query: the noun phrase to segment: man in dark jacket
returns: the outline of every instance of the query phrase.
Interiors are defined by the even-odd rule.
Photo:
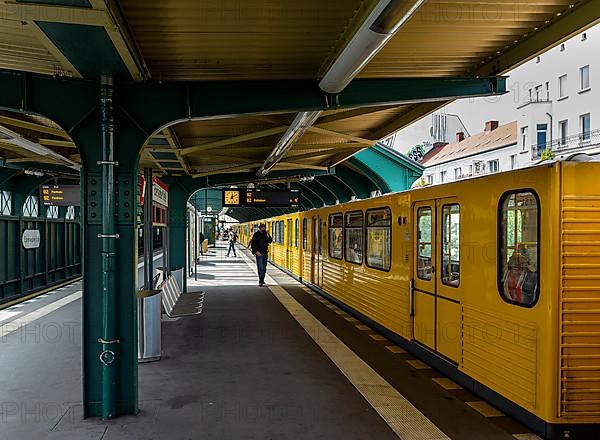
[[[271,236],[267,232],[265,224],[261,224],[258,231],[254,233],[250,244],[252,252],[256,257],[257,266],[259,278],[259,286],[264,286],[264,280],[266,273],[268,259],[268,247],[272,240]]]

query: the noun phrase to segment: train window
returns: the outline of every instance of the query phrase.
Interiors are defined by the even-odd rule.
[[[458,287],[460,283],[460,207],[457,203],[450,205],[444,205],[442,208],[442,247],[441,251],[442,255],[442,283],[454,287]]]
[[[379,209],[367,210],[366,215],[366,264],[370,267],[387,271],[391,269],[391,211],[388,207]]]
[[[336,214],[329,215],[329,254],[331,258],[338,259],[342,259],[343,251],[343,217],[341,213]]]
[[[431,280],[432,276],[432,209],[429,207],[418,208],[417,215],[417,225],[418,229],[417,236],[418,240],[417,251],[417,277],[424,280]]]
[[[363,260],[363,237],[364,233],[363,229],[364,217],[361,211],[351,212],[345,214],[345,247],[346,261],[357,264],[362,264]]]
[[[508,302],[527,307],[531,307],[537,302],[539,289],[539,221],[540,215],[538,198],[536,193],[530,190],[505,193],[500,201],[500,244],[498,248],[499,256],[499,286],[502,297]]]
[[[302,230],[302,238],[303,246],[302,244],[303,250],[307,250],[308,238],[307,219],[305,218],[303,219]]]
[[[295,220],[294,237],[295,237],[294,239],[295,247],[298,248],[299,246],[299,220],[297,219]]]
[[[283,244],[284,242],[284,223],[283,221],[279,221],[278,223],[279,231],[279,244]]]

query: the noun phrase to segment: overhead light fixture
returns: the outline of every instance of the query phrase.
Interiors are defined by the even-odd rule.
[[[0,125],[0,137],[7,142],[11,144],[24,149],[40,156],[45,156],[52,157],[62,162],[66,163],[68,167],[80,171],[81,166],[75,162],[65,157],[46,147],[28,140],[6,128]]]
[[[256,175],[259,177],[265,176],[287,153],[291,149],[295,143],[314,123],[320,116],[323,111],[307,111],[298,113],[282,137],[281,137],[276,146],[260,168]]]
[[[380,0],[380,1],[329,69],[318,85],[324,92],[333,94],[340,93],[360,72],[394,35],[398,32],[423,4],[427,0]]]
[[[43,177],[44,175],[44,173],[40,171],[30,169],[26,169],[25,171],[24,169],[24,174],[26,175],[38,177]]]

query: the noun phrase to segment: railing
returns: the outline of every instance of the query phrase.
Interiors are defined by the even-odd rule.
[[[545,144],[535,144],[531,146],[532,160],[539,159],[545,150],[550,150],[555,153],[575,152],[576,151],[583,152],[590,147],[600,145],[600,128],[586,133],[581,133],[564,138],[555,139]]]

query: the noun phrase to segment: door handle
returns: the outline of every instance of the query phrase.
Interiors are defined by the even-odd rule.
[[[433,275],[435,272],[435,266],[431,266],[431,271]]]
[[[415,292],[414,285],[414,281],[415,280],[411,279],[409,285],[409,316],[412,317],[414,316],[414,296]]]

